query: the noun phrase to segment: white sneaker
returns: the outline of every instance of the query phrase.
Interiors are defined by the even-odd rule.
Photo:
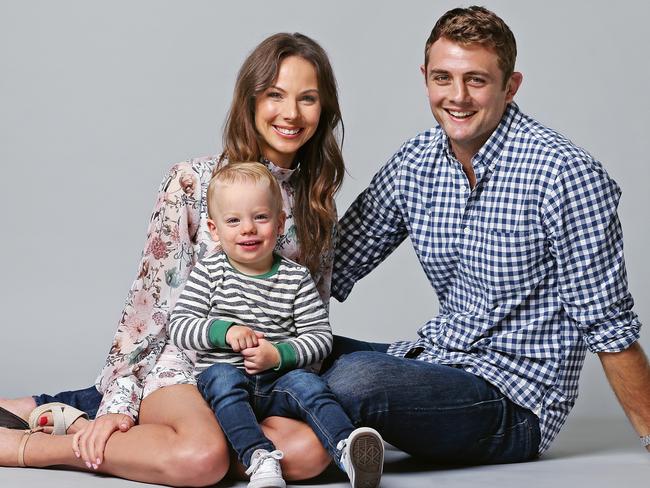
[[[384,453],[384,446],[383,441],[379,433],[372,428],[362,427],[354,430],[347,439],[340,441],[337,446],[340,451],[342,448],[341,462],[349,478],[353,488],[375,488],[379,486],[383,469]]]
[[[252,454],[250,466],[245,473],[251,477],[247,488],[286,488],[286,484],[283,478],[279,460],[283,458],[283,452],[279,450],[275,450],[271,452],[263,449],[258,449]]]

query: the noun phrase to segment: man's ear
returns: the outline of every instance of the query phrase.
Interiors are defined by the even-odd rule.
[[[519,72],[513,72],[506,86],[506,104],[512,101],[514,97],[522,83],[523,79],[523,74]]]
[[[219,238],[216,225],[213,220],[208,218],[207,221],[207,226],[211,237],[213,241],[218,242],[219,242]]]
[[[425,65],[421,65],[420,68],[421,73],[423,76],[425,84],[426,87],[427,85],[427,76],[426,69]]]

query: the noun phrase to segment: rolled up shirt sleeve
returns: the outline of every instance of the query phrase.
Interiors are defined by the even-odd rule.
[[[622,229],[617,213],[617,208],[621,193],[619,187],[607,174],[601,164],[588,158],[568,160],[560,172],[544,208],[545,223],[549,230],[551,251],[556,259],[559,296],[565,310],[580,331],[590,351],[595,352],[617,352],[625,349],[638,340],[641,324],[633,309],[633,299],[629,291],[623,249]]]

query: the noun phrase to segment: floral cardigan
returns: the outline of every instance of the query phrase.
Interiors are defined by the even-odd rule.
[[[141,400],[155,389],[172,384],[193,383],[191,357],[171,344],[166,333],[166,323],[194,264],[205,255],[218,249],[218,244],[211,240],[207,227],[207,211],[206,196],[208,184],[219,156],[191,159],[173,166],[162,182],[150,221],[145,244],[137,276],[128,294],[113,343],[104,367],[96,381],[97,389],[104,394],[97,416],[109,413],[124,413],[137,420]],[[299,251],[293,218],[294,191],[289,181],[292,174],[300,169],[286,170],[265,162],[280,184],[287,219],[284,234],[279,236],[276,250],[285,257],[295,260]],[[327,305],[329,300],[333,251],[329,249],[324,252],[320,268],[313,277],[323,301]]]

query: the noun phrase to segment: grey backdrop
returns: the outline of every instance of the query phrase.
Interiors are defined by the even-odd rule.
[[[433,124],[419,70],[423,45],[434,22],[446,9],[459,5],[455,1],[373,2],[328,1],[324,2],[112,1],[0,1],[0,162],[2,166],[0,265],[1,332],[0,395],[7,396],[88,386],[104,362],[126,292],[135,274],[149,214],[160,179],[170,164],[191,157],[219,152],[222,122],[230,99],[234,77],[245,55],[264,37],[278,31],[301,31],[319,40],[330,55],[338,79],[346,131],[344,153],[349,175],[337,200],[341,213],[403,141]],[[648,301],[649,197],[647,193],[650,114],[647,26],[650,19],[650,2],[560,1],[539,2],[487,1],[512,27],[519,45],[518,69],[524,73],[524,83],[516,99],[524,111],[565,134],[599,158],[623,189],[620,212],[624,230],[630,286],[642,320],[650,316]],[[414,336],[417,327],[437,311],[437,302],[407,242],[376,271],[357,286],[345,304],[332,303],[332,324],[336,333],[380,341]],[[583,376],[581,396],[573,416],[622,416],[595,357],[589,356]]]

